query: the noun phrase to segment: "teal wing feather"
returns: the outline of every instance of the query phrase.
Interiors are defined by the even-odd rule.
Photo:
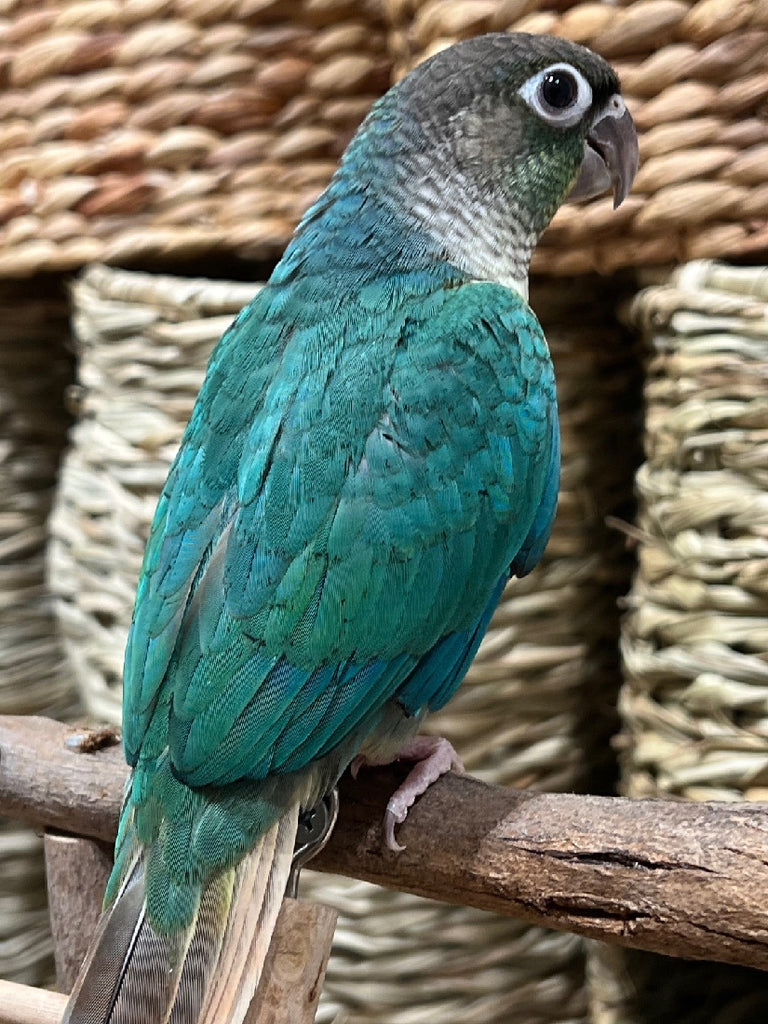
[[[520,552],[526,564],[537,552],[551,520],[553,464],[557,459],[556,408],[551,364],[540,329],[530,310],[514,293],[493,284],[468,284],[394,302],[373,295],[370,304],[385,311],[376,318],[361,305],[261,342],[262,359],[255,383],[237,362],[245,338],[243,324],[233,330],[240,341],[217,355],[223,369],[213,395],[217,356],[161,504],[148,550],[126,666],[129,752],[147,745],[147,724],[157,703],[167,706],[168,742],[174,775],[190,786],[215,785],[297,771],[375,726],[384,704],[394,697],[410,714],[444,703],[458,684],[484,632],[503,585]]]
[[[552,420],[552,432],[549,469],[542,497],[529,532],[511,564],[511,575],[522,577],[530,573],[540,560],[550,537],[557,507],[560,479],[560,436],[558,419]]]
[[[159,695],[164,683],[191,595],[226,520],[240,454],[238,440],[244,433],[278,367],[283,339],[282,324],[269,317],[265,293],[260,293],[252,303],[245,307],[222,338],[211,359],[205,381],[158,502],[144,557],[124,661],[123,735],[127,761],[134,766]]]

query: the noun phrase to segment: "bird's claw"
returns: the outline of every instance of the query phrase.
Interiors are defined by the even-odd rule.
[[[383,822],[384,841],[387,848],[395,852],[401,852],[406,847],[398,842],[395,836],[395,826],[404,822],[411,806],[440,776],[452,770],[463,774],[464,767],[457,753],[449,741],[441,737],[415,736],[405,744],[398,753],[397,760],[409,760],[416,763],[402,784],[391,796],[387,806]]]
[[[401,852],[407,847],[403,844],[400,844],[395,836],[395,826],[404,822],[407,816],[407,809],[401,809],[397,807],[393,799],[388,802],[383,821],[383,829],[384,839],[386,847],[394,852]]]

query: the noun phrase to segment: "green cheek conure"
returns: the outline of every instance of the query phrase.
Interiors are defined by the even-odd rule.
[[[576,44],[549,37],[497,34],[462,42],[426,61],[377,102],[348,148],[329,186],[304,218],[269,281],[221,338],[158,504],[140,579],[125,661],[124,746],[131,770],[102,924],[64,1017],[69,1024],[218,1024],[241,1021],[255,988],[289,872],[299,812],[330,791],[348,764],[425,757],[390,801],[383,832],[389,846],[412,801],[456,757],[447,745],[413,738],[425,715],[448,701],[466,673],[509,576],[529,573],[542,554],[554,517],[559,481],[559,437],[553,369],[543,333],[526,300],[528,266],[536,241],[568,193],[586,198],[612,187],[617,206],[628,192],[637,167],[637,139],[614,73],[602,59]]]

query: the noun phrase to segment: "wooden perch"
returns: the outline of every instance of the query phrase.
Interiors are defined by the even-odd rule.
[[[245,1017],[244,1024],[313,1024],[316,1014],[331,948],[338,913],[335,909],[308,901],[285,898],[281,907],[259,985]]]
[[[716,960],[768,969],[768,805],[647,801],[524,792],[489,786],[469,777],[445,776],[419,800],[397,835],[408,848],[398,855],[382,848],[380,823],[388,796],[402,773],[390,769],[362,772],[357,783],[344,779],[340,817],[333,838],[312,866],[441,900],[489,909],[542,925],[669,955]],[[0,717],[0,812],[38,825],[60,827],[102,839],[114,836],[125,770],[118,747],[82,755],[65,742],[76,730],[44,719]]]
[[[36,988],[0,979],[0,1024],[58,1024],[63,1015],[67,999],[66,995]]]
[[[71,992],[100,916],[103,897],[113,860],[111,847],[102,841],[73,836],[57,832],[47,831],[44,838],[47,890],[56,968],[57,989],[61,992]]]

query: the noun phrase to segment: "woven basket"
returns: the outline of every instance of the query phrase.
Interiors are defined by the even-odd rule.
[[[68,420],[63,407],[64,388],[71,378],[71,364],[62,347],[68,333],[65,295],[48,282],[38,280],[20,298],[18,288],[0,284],[0,714],[50,714],[60,717],[72,710],[74,691],[55,632],[53,614],[46,597],[44,571],[45,525]],[[13,822],[0,819],[0,977],[39,986],[53,978],[52,943],[48,921],[42,846],[39,836]]]
[[[459,698],[435,724],[456,740],[471,770],[490,780],[557,789],[585,788],[605,755],[618,682],[616,594],[626,592],[629,571],[619,535],[604,528],[605,513],[625,515],[634,467],[632,437],[638,414],[639,390],[635,355],[605,311],[615,299],[615,286],[560,283],[534,289],[534,302],[542,312],[560,374],[565,463],[560,517],[545,564],[530,578],[511,587]],[[118,721],[121,659],[140,560],[154,503],[192,404],[211,345],[255,287],[157,277],[94,266],[75,284],[74,296],[82,394],[80,416],[62,474],[50,545],[50,577],[65,642],[90,711]],[[341,916],[318,1020],[364,1024],[425,1024],[450,1021],[465,1024],[564,1024],[585,1020],[583,943],[573,936],[542,931],[476,911],[446,907],[359,883],[303,873],[304,893],[340,908]],[[607,464],[604,456],[617,434],[630,439]]]
[[[533,268],[548,274],[572,273],[768,251],[768,186],[765,169],[768,158],[768,8],[763,0],[468,0],[385,0],[391,28],[390,41],[398,75],[455,40],[486,32],[512,29],[561,35],[591,47],[609,59],[621,76],[624,93],[640,130],[641,167],[632,192],[619,211],[613,211],[610,197],[561,209],[534,256]]]
[[[159,0],[131,4],[69,0],[3,0],[0,11],[0,277],[21,277],[39,270],[67,270],[95,260],[118,262],[170,261],[227,253],[250,258],[279,255],[301,214],[327,183],[342,149],[374,99],[390,82],[385,34],[377,0]]]
[[[725,800],[765,800],[768,796],[768,356],[768,268],[735,268],[697,261],[679,269],[665,285],[641,291],[630,308],[632,318],[645,337],[650,349],[646,385],[645,463],[638,472],[638,566],[621,632],[625,680],[620,697],[622,788],[630,796]],[[654,956],[616,950],[599,952],[592,963],[595,1024],[710,1024],[747,1024],[768,1019],[768,977],[763,973],[714,964],[682,964]]]
[[[626,792],[636,796],[674,795],[691,799],[766,799],[768,795],[768,508],[766,454],[768,439],[768,270],[693,263],[675,274],[669,285],[640,293],[631,312],[654,346],[647,379],[646,461],[638,475],[640,514],[639,566],[621,636],[626,679],[621,704],[625,735],[624,770]]]

